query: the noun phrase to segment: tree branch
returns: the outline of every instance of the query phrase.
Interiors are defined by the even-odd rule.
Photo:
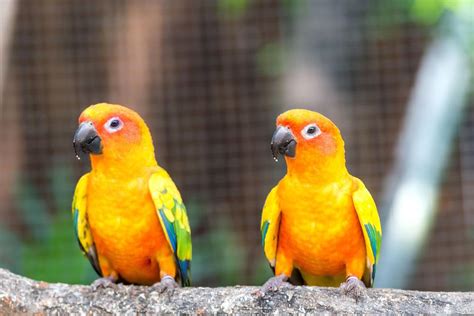
[[[474,292],[425,292],[385,289],[369,289],[367,297],[359,302],[340,294],[337,289],[312,287],[298,287],[286,289],[260,297],[253,294],[258,288],[243,286],[216,288],[190,288],[178,289],[171,293],[159,293],[149,287],[117,285],[115,288],[99,289],[95,292],[90,286],[57,284],[51,284],[31,280],[0,269],[0,314],[25,313],[101,313],[122,314],[126,312],[151,313],[184,313],[188,314],[243,313],[265,313],[282,314],[327,312],[334,313],[440,313],[474,313]]]

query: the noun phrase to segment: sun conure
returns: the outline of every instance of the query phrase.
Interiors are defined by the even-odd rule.
[[[382,231],[375,203],[362,181],[349,173],[346,167],[345,158],[344,143],[339,130],[335,124],[321,114],[309,110],[295,109],[281,114],[277,119],[277,127],[272,138],[271,147],[275,160],[280,155],[284,155],[287,166],[287,173],[270,192],[264,205],[261,222],[261,232],[264,251],[275,275],[264,284],[262,291],[275,290],[290,283],[297,284],[328,286],[340,286],[343,292],[356,297],[364,293],[364,287],[372,287],[380,249]]]
[[[178,286],[177,281],[186,286],[190,284],[190,265],[192,252],[190,228],[184,204],[174,183],[166,171],[157,164],[151,134],[145,122],[137,113],[123,106],[104,103],[89,106],[79,117],[79,126],[74,136],[73,145],[77,155],[90,155],[91,171],[81,177],[76,187],[72,208],[75,233],[81,249],[101,278],[93,282],[95,286],[106,286],[119,282],[148,285],[156,285],[161,291]]]

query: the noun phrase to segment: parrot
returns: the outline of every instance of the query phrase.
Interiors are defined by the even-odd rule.
[[[380,221],[375,202],[362,181],[349,173],[346,167],[344,142],[338,127],[329,119],[320,113],[304,109],[291,109],[277,116],[276,127],[271,142],[271,151],[276,162],[281,154],[285,159],[287,168],[286,173],[276,186],[272,188],[265,201],[262,213],[260,229],[264,253],[274,274],[261,288],[261,294],[284,287],[295,285],[306,285],[339,287],[340,291],[346,295],[357,299],[365,294],[365,289],[373,285],[381,245],[382,231]]]
[[[191,274],[190,270],[192,254],[191,231],[185,206],[178,190],[170,175],[157,163],[151,134],[146,124],[139,114],[128,108],[117,104],[100,103],[87,107],[78,118],[79,124],[73,138],[73,145],[77,158],[90,156],[91,170],[80,178],[75,189],[72,205],[74,231],[81,250],[100,277],[92,283],[93,288],[113,286],[117,283],[147,285],[155,287],[162,292],[181,286],[189,286],[191,282]]]

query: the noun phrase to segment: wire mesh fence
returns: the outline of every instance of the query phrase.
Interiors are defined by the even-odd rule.
[[[273,162],[269,145],[276,115],[289,107],[303,107],[319,111],[331,117],[341,129],[345,139],[348,165],[353,174],[363,179],[376,201],[380,201],[385,177],[393,163],[395,147],[406,111],[406,106],[424,50],[433,36],[435,24],[417,23],[403,5],[381,0],[375,7],[372,1],[252,1],[238,0],[208,1],[38,1],[18,0],[16,6],[7,63],[1,67],[6,74],[1,108],[2,144],[0,148],[0,265],[34,278],[52,281],[87,283],[95,277],[92,269],[81,255],[74,239],[69,209],[75,182],[90,166],[75,159],[71,143],[79,113],[88,105],[104,101],[126,105],[138,111],[152,129],[158,162],[169,171],[184,197],[193,229],[193,281],[198,285],[261,284],[270,274],[260,244],[260,213],[266,195],[284,173],[284,166]],[[414,289],[463,290],[472,287],[474,276],[473,194],[473,111],[469,108],[443,181],[436,220],[409,286]]]

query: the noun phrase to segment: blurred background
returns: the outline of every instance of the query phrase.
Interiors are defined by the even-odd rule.
[[[341,128],[345,141],[349,171],[363,180],[378,204],[384,230],[382,254],[375,285],[425,290],[474,290],[474,105],[472,76],[474,68],[474,2],[470,0],[325,0],[115,1],[52,1],[0,0],[0,266],[34,279],[70,283],[88,283],[97,277],[88,262],[80,253],[73,232],[70,208],[75,182],[90,168],[88,162],[76,160],[71,142],[79,114],[86,106],[104,101],[126,105],[141,113],[152,130],[159,163],[169,171],[184,197],[193,233],[193,255],[192,270],[194,285],[262,284],[271,274],[261,248],[259,228],[261,209],[266,195],[286,170],[283,162],[274,163],[269,147],[276,115],[289,108],[301,107],[323,112]]]

